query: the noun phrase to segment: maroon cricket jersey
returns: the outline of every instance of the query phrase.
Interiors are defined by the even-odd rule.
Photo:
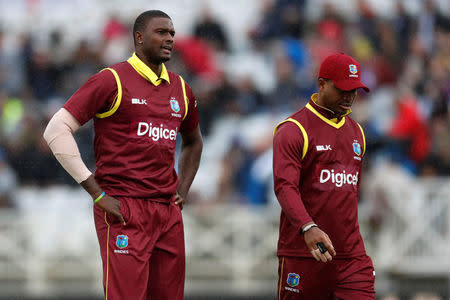
[[[129,60],[112,66],[94,75],[63,105],[82,125],[93,117],[95,133],[94,148],[97,169],[94,177],[106,193],[115,196],[141,197],[161,201],[170,201],[176,191],[178,179],[174,166],[177,132],[190,132],[198,127],[198,114],[195,99],[190,88],[181,77],[169,71],[163,66],[160,78],[134,54]]]
[[[317,105],[314,101],[318,94],[314,94],[308,104],[289,118],[277,126],[274,138],[274,154],[273,163],[275,192],[282,208],[278,246],[278,255],[305,257],[312,257],[300,232],[301,226],[308,222],[313,221],[329,236],[337,253],[337,258],[347,258],[365,254],[365,248],[360,234],[357,213],[362,161],[365,150],[365,138],[361,126],[348,116],[333,120],[330,111]]]

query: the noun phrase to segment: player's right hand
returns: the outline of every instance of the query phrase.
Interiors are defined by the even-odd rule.
[[[121,202],[113,197],[109,196],[110,195],[106,195],[100,199],[95,205],[96,205],[103,210],[109,215],[116,218],[118,220],[124,225],[126,225],[126,223],[123,216],[120,211],[121,207]]]
[[[313,227],[304,233],[305,242],[307,246],[314,258],[318,261],[327,262],[332,260],[332,256],[336,255],[334,248],[330,239],[328,235],[318,227]],[[318,242],[322,242],[324,246],[329,250],[324,253],[321,253],[317,245]]]

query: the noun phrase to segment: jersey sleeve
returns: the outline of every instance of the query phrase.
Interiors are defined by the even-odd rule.
[[[274,187],[275,193],[283,211],[292,225],[298,228],[299,233],[302,226],[312,220],[307,211],[302,201],[299,189],[299,185],[302,166],[303,135],[297,125],[291,122],[286,122],[280,126],[275,134],[273,142],[273,167]]]
[[[117,93],[117,86],[115,78],[111,71],[104,70],[89,78],[84,85],[79,88],[68,100],[63,107],[73,115],[82,126],[84,124],[95,116],[95,114],[109,110],[110,107]]]
[[[186,93],[188,100],[188,112],[185,119],[183,121],[181,125],[180,130],[182,132],[188,132],[192,131],[197,128],[197,127],[199,123],[198,111],[197,102],[193,93],[192,90],[188,84],[186,84]]]

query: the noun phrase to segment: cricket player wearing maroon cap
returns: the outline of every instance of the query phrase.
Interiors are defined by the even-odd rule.
[[[202,139],[198,123],[197,104],[191,90],[182,77],[167,70],[164,63],[170,59],[174,43],[175,30],[170,17],[162,11],[152,10],[143,13],[137,17],[133,28],[135,52],[128,60],[109,67],[92,76],[66,103],[51,119],[43,135],[59,162],[90,195],[94,201],[94,216],[103,266],[103,285],[106,300],[183,299],[185,274],[185,256],[183,222],[181,212],[185,198],[199,166],[202,149]],[[72,134],[90,119],[94,120],[95,139],[94,146],[97,170],[94,177],[83,162]],[[174,168],[176,141],[179,132],[182,139],[177,175]]]
[[[316,300],[347,299],[375,299],[374,282],[375,273],[371,259],[366,254],[364,244],[360,234],[357,215],[358,197],[361,179],[361,168],[366,148],[365,136],[362,127],[349,116],[352,104],[356,97],[358,88],[370,91],[361,81],[359,64],[352,57],[342,54],[335,54],[326,58],[321,64],[318,76],[318,93],[312,95],[308,104],[278,125],[275,130],[273,145],[273,168],[275,193],[282,208],[280,223],[278,247],[279,266],[278,299],[312,299]]]

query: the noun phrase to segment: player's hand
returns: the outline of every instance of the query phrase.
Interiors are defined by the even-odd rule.
[[[184,198],[177,192],[176,192],[174,200],[175,200],[175,204],[179,206],[181,210],[183,209],[185,202]]]
[[[96,205],[103,210],[109,215],[114,217],[120,221],[123,225],[126,225],[126,223],[123,216],[120,211],[121,207],[121,202],[113,197],[109,196],[110,195],[106,195],[100,199],[95,205]]]
[[[307,246],[314,258],[318,261],[327,262],[332,260],[332,256],[336,255],[334,248],[330,239],[328,235],[318,227],[313,227],[304,233],[305,242]],[[326,253],[322,253],[317,245],[320,241],[327,249]]]

